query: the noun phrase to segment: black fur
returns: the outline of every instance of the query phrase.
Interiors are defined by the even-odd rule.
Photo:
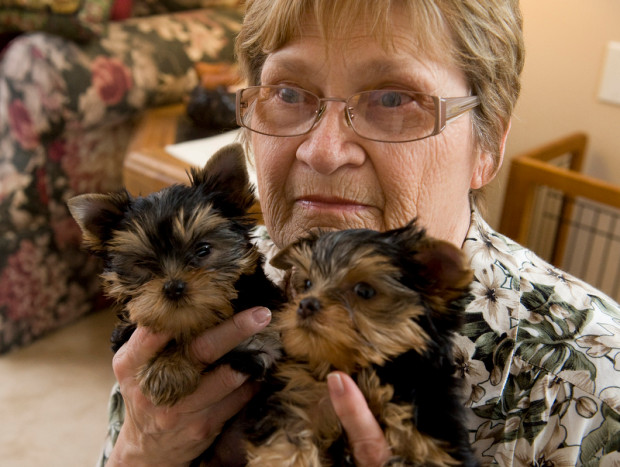
[[[253,189],[249,181],[242,148],[237,144],[224,148],[214,155],[203,169],[190,168],[190,185],[176,184],[146,196],[132,197],[126,190],[106,195],[84,195],[71,199],[68,206],[84,233],[84,245],[92,253],[103,258],[104,265],[103,278],[110,272],[116,273],[124,291],[115,291],[113,297],[120,303],[119,323],[110,337],[114,353],[131,337],[137,326],[129,317],[127,307],[139,292],[140,285],[146,283],[154,276],[163,276],[166,262],[171,261],[188,269],[208,268],[233,274],[238,261],[257,248],[252,242],[252,231],[256,221],[247,213],[255,201]],[[283,301],[282,292],[264,275],[262,255],[254,253],[257,258],[256,268],[250,273],[243,273],[233,286],[239,294],[231,302],[235,313],[254,306],[265,306],[274,310]],[[202,237],[187,239],[175,235],[173,225],[182,211],[185,225],[198,212],[207,212],[224,222],[207,234],[224,242],[231,247],[217,262],[205,264],[195,255],[197,242],[204,241]],[[232,350],[220,363],[225,362],[253,376],[262,376],[265,370],[249,349],[243,351]],[[140,228],[145,237],[136,251],[117,253],[113,244],[118,234],[126,231],[137,232]],[[217,313],[217,310],[204,310],[209,313]]]
[[[414,409],[411,417],[418,431],[445,442],[452,456],[464,466],[473,467],[479,465],[470,446],[468,430],[465,423],[466,409],[462,402],[461,381],[457,376],[454,361],[452,337],[463,323],[465,306],[471,298],[467,285],[444,267],[459,263],[444,255],[460,254],[456,248],[447,248],[437,256],[425,253],[424,243],[428,237],[412,223],[403,228],[383,233],[366,230],[352,230],[314,234],[297,242],[312,248],[312,267],[321,270],[326,276],[334,264],[347,264],[347,259],[359,246],[370,247],[390,260],[401,272],[400,283],[417,292],[425,312],[417,321],[428,336],[426,352],[412,349],[387,361],[384,365],[372,365],[383,385],[394,386],[393,402],[411,404]],[[246,436],[254,445],[261,445],[281,426],[280,421],[289,415],[276,394],[285,388],[286,381],[279,379],[277,374],[269,376],[260,393],[248,408],[245,417],[254,423],[247,422]],[[346,437],[342,437],[329,447],[327,454],[334,466],[353,465]],[[438,312],[430,297],[438,294],[450,294],[443,310]],[[278,365],[288,362],[294,365],[296,360],[285,355]],[[287,267],[276,257],[271,263],[279,267]],[[350,375],[356,380],[355,372]]]

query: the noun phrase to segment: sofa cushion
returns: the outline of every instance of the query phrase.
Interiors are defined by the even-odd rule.
[[[83,41],[91,39],[100,35],[109,19],[113,0],[2,0],[0,12],[0,33],[34,31],[43,31],[63,36],[74,40]]]
[[[132,0],[132,10],[134,16],[147,16],[178,11],[207,8],[217,8],[221,7],[234,8],[242,7],[244,0]]]

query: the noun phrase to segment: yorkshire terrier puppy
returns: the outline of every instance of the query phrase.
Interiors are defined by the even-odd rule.
[[[431,238],[411,222],[406,227],[383,233],[367,230],[350,230],[314,234],[283,249],[272,260],[273,266],[289,270],[288,288],[289,300],[274,318],[274,324],[281,334],[284,356],[276,365],[270,383],[252,404],[247,417],[258,422],[246,430],[248,466],[331,466],[352,465],[352,454],[347,444],[345,434],[331,405],[326,380],[328,372],[339,370],[351,375],[364,394],[370,408],[383,430],[393,455],[387,465],[429,466],[478,465],[470,447],[453,359],[453,332],[459,329],[473,275],[461,251],[450,243]]]
[[[83,241],[86,249],[104,259],[103,283],[105,292],[122,305],[121,321],[112,334],[112,348],[116,351],[127,341],[137,326],[145,326],[156,332],[167,333],[172,337],[168,345],[140,371],[138,378],[142,391],[156,405],[172,405],[195,390],[205,366],[192,355],[189,344],[195,337],[241,310],[259,305],[275,308],[281,303],[281,291],[264,274],[261,255],[251,240],[251,231],[255,224],[248,211],[255,200],[249,179],[241,145],[236,144],[225,147],[212,156],[203,169],[191,169],[189,186],[174,185],[144,197],[132,197],[125,191],[109,194],[89,194],[69,199],[69,209],[83,231]],[[261,378],[267,369],[281,353],[276,333],[266,332],[247,340],[215,364],[227,363],[237,370]]]

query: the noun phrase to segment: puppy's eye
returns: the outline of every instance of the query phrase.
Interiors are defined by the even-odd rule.
[[[311,280],[310,279],[306,279],[303,283],[303,291],[305,291],[309,290],[312,286],[313,285]]]
[[[200,258],[203,258],[207,256],[211,253],[211,245],[206,242],[202,242],[198,244],[196,248],[195,255]]]
[[[360,297],[364,299],[369,299],[375,296],[376,292],[374,288],[368,284],[364,282],[360,282],[354,285],[354,292]]]

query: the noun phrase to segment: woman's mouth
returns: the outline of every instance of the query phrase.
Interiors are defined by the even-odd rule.
[[[296,203],[304,209],[325,212],[353,212],[368,209],[369,206],[358,201],[344,198],[319,196],[311,195],[297,198]]]

